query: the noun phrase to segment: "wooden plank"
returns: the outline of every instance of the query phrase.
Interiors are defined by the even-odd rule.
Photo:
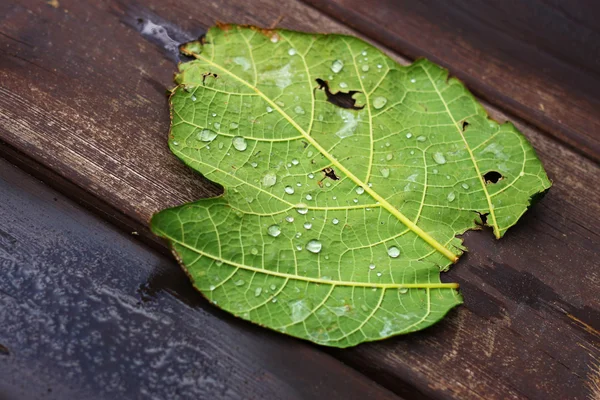
[[[583,0],[570,1],[524,0],[519,1],[453,0],[446,1],[424,0],[408,1],[380,0],[368,2],[357,0],[305,0],[310,4],[385,46],[412,58],[425,57],[448,68],[478,95],[539,127],[588,157],[600,162],[600,116],[597,111],[600,107],[600,31],[597,20],[600,15],[600,3]]]
[[[379,398],[394,399],[398,397],[313,346],[246,324],[210,306],[186,284],[186,277],[173,260],[149,250],[135,241],[131,236],[118,231],[0,158],[0,350],[0,397],[4,399],[131,398],[232,398],[280,399],[285,398]]]
[[[556,186],[505,239],[497,242],[489,239],[489,232],[468,234],[467,245],[474,251],[459,262],[448,278],[461,282],[467,303],[438,326],[421,333],[331,353],[399,393],[413,397],[454,398],[586,398],[595,377],[598,354],[598,299],[596,295],[599,279],[595,261],[600,240],[597,233],[600,205],[594,201],[600,194],[600,170],[597,165],[520,120],[515,121],[533,143]],[[103,200],[130,219],[144,223],[152,213],[164,207],[216,193],[219,189],[186,170],[166,149],[168,119],[164,88],[170,87],[173,68],[170,59],[131,28],[137,13],[146,12],[138,8],[128,15],[123,6],[112,3],[86,4],[62,1],[62,8],[54,9],[30,0],[4,6],[0,47],[9,56],[1,58],[0,139],[85,190],[90,197]],[[210,24],[215,20],[271,25],[284,11],[284,26],[302,30],[352,33],[347,28],[292,0],[252,2],[202,3],[181,0],[178,6],[158,1],[149,2],[155,14],[176,23],[184,33]],[[486,104],[494,118],[503,121],[509,118],[497,108]],[[40,38],[34,32],[48,32]]]

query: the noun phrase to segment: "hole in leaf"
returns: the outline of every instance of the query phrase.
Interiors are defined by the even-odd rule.
[[[323,173],[324,171],[325,176],[333,180],[339,180],[339,177],[338,177],[333,169],[334,168],[328,167],[322,170]]]
[[[468,125],[469,127],[469,124],[465,119],[462,124],[462,131],[464,132],[467,127]]]
[[[203,77],[202,82],[204,86],[205,82],[205,81],[207,77],[212,77],[216,79],[218,78],[218,75],[215,73],[209,72],[205,72],[207,73],[203,73]]]
[[[353,90],[346,92],[339,91],[335,93],[332,93],[329,88],[328,82],[318,78],[317,77],[316,81],[319,85],[317,89],[324,90],[327,97],[327,101],[341,108],[359,110],[365,107],[363,106],[356,106],[356,100],[352,97],[356,94],[361,92]]]
[[[481,223],[478,222],[480,221],[476,221],[477,224],[481,226],[486,226],[487,222],[487,215],[488,217],[489,213],[482,213],[475,211],[478,215],[480,219]]]
[[[483,177],[487,185],[491,183],[494,184],[496,183],[504,177],[498,172],[496,171],[489,171],[484,174]]]
[[[323,181],[327,178],[329,178],[333,180],[339,180],[339,178],[336,174],[332,167],[327,167],[322,170],[323,174],[324,172],[324,178],[317,182],[317,183],[321,188],[323,185]]]

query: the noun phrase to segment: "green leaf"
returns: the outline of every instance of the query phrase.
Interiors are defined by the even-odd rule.
[[[225,187],[224,195],[161,211],[152,218],[152,231],[168,239],[196,288],[219,307],[252,322],[324,345],[345,347],[429,327],[462,301],[454,283],[441,283],[439,274],[456,261],[464,249],[458,235],[477,228],[483,214],[498,238],[529,208],[531,196],[546,191],[551,185],[532,147],[511,123],[499,124],[489,119],[484,109],[458,80],[449,77],[445,70],[425,60],[403,67],[374,47],[352,36],[311,34],[228,25],[212,28],[203,40],[182,49],[196,59],[180,66],[170,101],[172,122],[169,147],[185,164]]]

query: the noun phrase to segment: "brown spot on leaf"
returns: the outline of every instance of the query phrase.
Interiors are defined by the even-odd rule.
[[[325,176],[333,180],[339,180],[339,178],[336,174],[333,168],[329,167],[327,167],[323,169],[322,172],[324,172]]]
[[[328,178],[334,180],[339,180],[339,178],[336,174],[333,168],[329,167],[325,167],[322,171],[324,175],[323,179],[319,180],[317,183],[321,188],[323,185],[323,181]]]

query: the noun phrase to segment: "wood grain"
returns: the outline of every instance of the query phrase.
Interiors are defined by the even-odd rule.
[[[597,111],[600,107],[600,28],[597,22],[600,15],[600,3],[592,1],[526,0],[491,1],[483,0],[412,0],[408,1],[382,0],[367,2],[359,0],[305,0],[309,4],[382,44],[411,58],[425,57],[448,68],[478,95],[539,127],[579,152],[596,161],[600,161],[600,116]]]
[[[121,233],[0,158],[0,349],[0,398],[27,399],[39,398],[50,399],[84,398],[89,399],[177,398],[194,399],[208,398],[231,399],[379,398],[398,399],[395,395],[323,352],[305,343],[248,324],[217,310],[195,295],[173,259],[156,253],[137,243],[131,235]]]
[[[158,209],[218,193],[219,188],[183,167],[165,147],[168,122],[165,89],[170,86],[173,71],[172,54],[143,38],[134,28],[139,14],[146,18],[156,15],[191,35],[218,20],[269,26],[283,15],[281,26],[310,31],[354,33],[350,29],[308,7],[290,0],[245,2],[203,3],[188,0],[159,2],[150,0],[146,9],[131,3],[61,1],[58,9],[31,0],[1,4],[0,67],[0,136],[5,154],[20,152],[81,189],[89,203],[104,203],[132,221],[143,224]],[[545,132],[484,102],[493,117],[500,121],[512,119],[533,144],[555,184],[548,196],[500,241],[491,240],[491,232],[469,232],[466,243],[472,252],[463,258],[445,278],[460,282],[467,303],[442,322],[425,332],[330,353],[396,392],[409,398],[544,398],[587,398],[596,375],[599,352],[598,250],[600,242],[597,230],[600,220],[600,170],[597,164]]]

